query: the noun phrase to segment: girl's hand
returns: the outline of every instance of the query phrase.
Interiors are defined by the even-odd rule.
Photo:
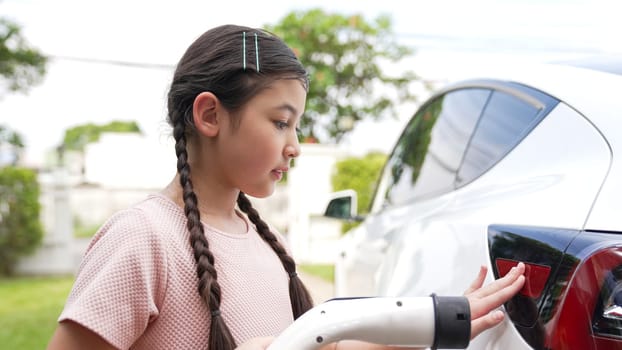
[[[264,350],[273,342],[274,338],[275,337],[261,337],[257,338],[253,338],[242,344],[237,347],[236,346],[236,350]]]
[[[505,276],[483,287],[483,285],[487,272],[487,266],[481,266],[478,276],[464,294],[469,301],[471,312],[471,340],[485,330],[493,327],[500,323],[504,317],[504,313],[500,310],[494,310],[496,309],[514,296],[523,286],[525,279],[524,273],[526,268],[522,262],[515,267]]]

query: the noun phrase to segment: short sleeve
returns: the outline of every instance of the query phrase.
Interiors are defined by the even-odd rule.
[[[95,332],[118,349],[128,349],[145,330],[149,323],[158,317],[159,309],[166,290],[167,268],[165,245],[161,236],[141,210],[134,208],[117,213],[106,222],[95,235],[84,256],[73,287],[59,321],[71,320]]]

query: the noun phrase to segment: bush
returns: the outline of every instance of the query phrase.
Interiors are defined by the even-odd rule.
[[[374,194],[378,179],[388,156],[384,154],[376,152],[372,152],[361,158],[355,157],[346,158],[336,163],[336,170],[332,178],[333,191],[338,191],[348,189],[352,189],[356,191],[358,200],[357,211],[360,215],[368,213],[372,198]],[[342,232],[346,232],[357,225],[357,223],[345,223],[342,228]]]
[[[0,169],[0,275],[11,275],[19,257],[32,252],[36,249],[42,240],[43,232],[39,216],[40,212],[39,196],[40,190],[36,174],[33,170],[8,166]]]
[[[78,216],[74,216],[73,223],[73,233],[74,231],[73,237],[78,238],[92,238],[97,231],[104,223],[94,224],[88,224],[83,222]]]

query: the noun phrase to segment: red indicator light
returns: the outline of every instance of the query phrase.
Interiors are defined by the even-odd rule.
[[[542,293],[550,273],[551,268],[548,266],[526,263],[525,263],[525,283],[523,287],[518,293],[530,298],[537,299]],[[512,267],[518,265],[519,261],[507,259],[497,258],[495,261],[498,273],[500,278],[506,275]]]

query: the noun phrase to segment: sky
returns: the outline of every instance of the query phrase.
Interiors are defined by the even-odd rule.
[[[622,29],[618,16],[622,9],[622,2],[615,0],[412,0],[357,1],[313,0],[292,1],[287,0],[239,1],[157,0],[0,0],[0,17],[7,18],[21,25],[23,34],[30,44],[52,57],[44,81],[26,93],[0,94],[0,124],[7,125],[24,137],[26,145],[25,162],[30,165],[42,165],[46,153],[61,143],[65,129],[84,123],[106,123],[112,120],[136,120],[147,136],[165,142],[170,142],[170,132],[165,123],[165,97],[174,66],[189,44],[207,29],[218,25],[231,23],[257,27],[276,23],[290,11],[317,8],[343,14],[362,14],[369,20],[383,13],[392,17],[394,30],[401,43],[412,46],[417,52],[405,65],[429,81],[449,81],[468,63],[479,62],[479,58],[545,60],[553,58],[604,53],[622,53],[622,41],[618,39]],[[404,106],[404,112],[394,120],[361,123],[343,144],[360,152],[370,150],[389,151],[402,126],[412,114],[412,106]],[[138,65],[118,65],[110,62],[130,62]]]

